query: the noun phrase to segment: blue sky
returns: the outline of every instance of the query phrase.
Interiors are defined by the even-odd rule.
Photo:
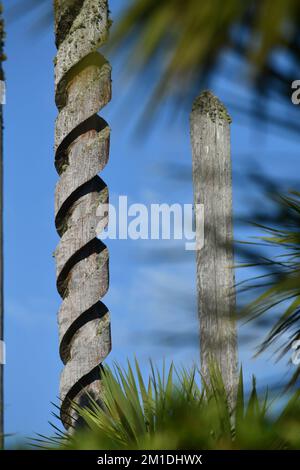
[[[57,402],[59,377],[62,366],[58,353],[58,340],[56,314],[60,304],[60,298],[56,291],[53,252],[58,241],[54,225],[54,189],[57,177],[54,165],[53,143],[54,123],[57,112],[54,104],[53,79],[54,38],[51,28],[33,32],[29,27],[40,12],[36,12],[16,22],[7,23],[6,63],[7,99],[5,110],[5,334],[7,349],[7,363],[5,367],[5,412],[6,432],[15,434],[8,442],[38,433],[52,433],[48,422],[54,409],[50,402]],[[194,254],[185,252],[183,243],[174,244],[174,258],[163,257],[173,244],[166,241],[148,241],[112,240],[107,242],[110,250],[110,290],[104,300],[111,312],[113,349],[108,362],[116,360],[124,365],[127,357],[132,358],[136,353],[146,373],[148,357],[157,362],[173,359],[177,365],[190,365],[198,359],[195,276]],[[150,93],[142,77],[136,82],[135,93],[128,93],[131,81],[125,74],[119,57],[110,59],[113,67],[113,98],[102,114],[112,128],[110,161],[101,176],[108,185],[112,203],[121,195],[128,195],[129,201],[149,204],[151,202],[192,203],[191,160],[187,109],[176,119],[170,119],[168,102],[164,107],[165,112],[159,113],[153,130],[145,137],[136,138],[132,130]],[[279,181],[291,181],[299,172],[298,141],[277,132],[269,133],[253,120],[246,127],[228,106],[232,117],[232,147],[234,195],[234,214],[248,214],[253,207],[264,203],[263,197],[248,176],[254,169]],[[285,361],[275,365],[268,353],[255,360],[251,359],[256,341],[241,344],[240,356],[248,383],[254,372],[261,386],[284,376],[286,369]],[[225,103],[249,101],[249,95],[236,83],[215,78],[212,88]],[[110,7],[113,19],[117,19],[122,1],[110,0]],[[235,239],[245,239],[252,232],[236,224]],[[184,332],[190,340],[179,343],[171,341],[175,334]],[[230,71],[237,71],[237,64],[227,62]],[[249,275],[245,270],[238,274],[238,280]],[[168,333],[169,338],[161,342],[161,333]],[[4,0],[5,8],[16,0]],[[242,327],[240,334],[251,332]]]

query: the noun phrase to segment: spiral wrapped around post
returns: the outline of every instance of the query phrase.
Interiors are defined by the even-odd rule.
[[[108,249],[97,237],[100,228],[104,229],[108,222],[108,214],[99,210],[99,205],[108,203],[108,188],[98,175],[103,169],[108,161],[110,132],[108,124],[97,114],[111,99],[111,66],[97,50],[107,39],[109,24],[107,0],[54,0],[57,54],[55,61],[55,100],[59,111],[55,128],[55,166],[60,177],[56,187],[55,198],[55,223],[58,234],[61,238],[55,252],[57,281],[57,288],[62,300],[58,315],[60,350],[60,355],[64,365],[60,381],[61,419],[66,429],[76,424],[76,414],[73,409],[72,402],[85,406],[91,395],[95,400],[99,398],[101,388],[100,365],[111,350],[110,317],[108,310],[101,300],[108,290],[109,277],[108,268]]]

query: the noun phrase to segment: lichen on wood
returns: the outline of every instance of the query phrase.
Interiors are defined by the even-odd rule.
[[[202,248],[196,252],[198,304],[198,312],[200,327],[201,370],[205,381],[209,381],[211,362],[216,363],[221,372],[230,402],[233,407],[236,395],[237,385],[237,351],[236,308],[233,245],[231,156],[230,143],[230,124],[231,120],[225,106],[211,92],[205,91],[195,100],[190,119],[191,131],[194,196],[195,205],[202,204],[204,209],[204,220],[199,220],[199,214],[196,210],[196,227],[204,226],[204,238]]]
[[[111,350],[110,313],[101,300],[107,292],[109,283],[108,263],[109,259],[107,247],[97,238],[97,226],[107,227],[108,216],[99,211],[99,206],[108,204],[108,188],[98,175],[108,162],[110,130],[108,125],[97,113],[111,100],[111,68],[108,62],[97,50],[107,38],[109,24],[107,0],[55,0],[56,43],[59,49],[55,61],[55,91],[56,103],[59,111],[55,128],[55,165],[60,178],[56,186],[55,197],[55,222],[60,241],[55,251],[57,282],[57,289],[62,298],[62,303],[58,313],[60,355],[64,365],[60,383],[61,413],[62,422],[67,429],[76,424],[77,417],[70,402],[74,401],[84,406],[88,401],[89,395],[98,400],[101,388],[100,365]]]
[[[222,102],[210,91],[206,90],[201,93],[194,101],[192,111],[196,111],[202,114],[209,116],[212,121],[215,122],[217,118],[222,122],[223,121],[227,122],[230,124],[232,120],[226,108]]]

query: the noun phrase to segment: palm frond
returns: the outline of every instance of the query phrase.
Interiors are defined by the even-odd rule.
[[[280,312],[278,317],[273,321],[273,325],[257,351],[261,352],[280,339],[282,344],[279,350],[280,357],[291,350],[291,343],[300,336],[300,194],[292,190],[289,195],[278,198],[279,212],[287,211],[288,217],[283,220],[278,219],[278,224],[272,227],[256,224],[261,229],[268,234],[258,238],[263,244],[279,250],[281,255],[268,258],[267,263],[269,270],[266,274],[254,277],[243,284],[243,289],[254,289],[258,287],[263,291],[258,297],[241,310],[241,315],[252,320],[276,309]],[[253,267],[266,267],[266,259],[262,263],[261,258],[257,258],[256,262],[252,263]]]
[[[293,78],[287,75],[279,66],[275,66],[271,57],[279,48],[287,50],[299,67],[299,57],[295,50],[298,39],[300,8],[299,2],[292,0],[285,2],[281,0],[244,1],[230,0],[223,2],[219,0],[203,1],[200,5],[198,0],[186,0],[183,5],[182,0],[133,0],[128,7],[124,9],[121,18],[116,24],[111,37],[110,47],[115,52],[126,50],[128,54],[127,67],[129,71],[148,70],[156,77],[156,84],[151,102],[154,107],[161,103],[162,98],[169,96],[184,96],[189,99],[199,93],[201,87],[207,84],[212,72],[216,70],[225,53],[229,51],[251,65],[252,73],[248,75],[249,83],[253,83],[261,95],[266,92],[265,87],[286,96]],[[267,13],[272,9],[272,15]]]
[[[137,361],[134,368],[128,363],[126,371],[116,364],[113,368],[104,367],[103,387],[100,398],[102,405],[92,400],[90,408],[83,409],[74,405],[86,424],[84,428],[78,429],[73,433],[49,438],[39,437],[35,443],[39,448],[84,449],[240,449],[263,449],[300,448],[300,393],[295,394],[289,401],[280,414],[272,418],[268,415],[269,403],[267,392],[261,399],[258,395],[254,378],[249,398],[245,398],[243,379],[243,374],[241,369],[235,410],[230,410],[221,374],[216,365],[210,364],[210,381],[201,388],[200,383],[200,374],[196,368],[176,370],[172,363],[168,370],[165,365],[161,373],[152,363],[149,376],[145,381]],[[288,425],[293,425],[293,433],[288,432]]]

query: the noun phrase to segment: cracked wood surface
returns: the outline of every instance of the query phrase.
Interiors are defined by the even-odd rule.
[[[110,317],[109,312],[102,300],[108,290],[109,280],[108,266],[109,258],[107,247],[97,238],[97,230],[106,228],[108,221],[107,213],[99,213],[99,206],[108,204],[108,188],[98,175],[107,163],[109,155],[109,142],[110,132],[108,124],[97,114],[111,99],[111,66],[97,50],[107,38],[109,21],[107,0],[75,0],[71,1],[54,0],[57,53],[55,60],[55,99],[59,111],[55,127],[55,165],[60,177],[56,185],[55,198],[55,222],[60,241],[55,251],[57,282],[57,288],[62,300],[58,315],[60,355],[64,365],[60,382],[61,418],[66,429],[76,424],[77,417],[71,405],[72,400],[84,406],[88,403],[88,394],[99,401],[101,390],[101,376],[99,367],[111,350]]]
[[[210,361],[217,363],[222,374],[225,386],[232,404],[235,399],[237,380],[237,356],[236,309],[233,246],[232,205],[232,184],[230,142],[230,124],[231,120],[224,105],[213,95],[209,92],[204,92],[195,100],[191,116],[191,134],[193,169],[194,200],[195,204],[204,204],[204,244],[202,248],[196,252],[198,305],[198,313],[200,325],[200,337],[201,369],[205,379],[208,380]],[[203,222],[196,219],[196,226]]]

